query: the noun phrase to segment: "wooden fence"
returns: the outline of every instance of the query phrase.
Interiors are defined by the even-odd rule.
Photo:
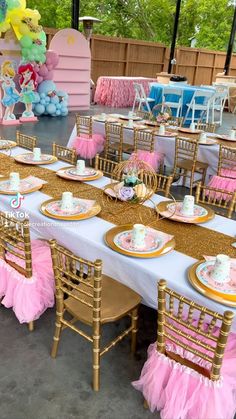
[[[133,76],[156,77],[156,73],[163,71],[167,71],[170,49],[163,44],[123,38],[110,37],[98,35],[94,35],[91,41],[92,63],[92,78],[95,82],[99,76]],[[176,55],[177,65],[173,68],[173,72],[187,77],[189,83],[194,85],[207,84],[212,84],[216,74],[223,71],[226,54],[225,52],[202,49],[183,47],[176,48]],[[231,62],[230,75],[236,75],[236,54],[233,54]],[[45,28],[48,40],[48,44],[57,30],[49,28]]]

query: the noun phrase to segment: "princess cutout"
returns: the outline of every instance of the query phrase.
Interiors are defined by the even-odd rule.
[[[1,102],[5,108],[5,112],[3,118],[3,120],[12,121],[16,120],[16,116],[14,115],[14,111],[15,105],[19,100],[20,99],[20,95],[18,91],[16,90],[14,81],[13,80],[16,74],[13,64],[11,61],[5,61],[1,66],[1,73],[2,87],[4,94]]]
[[[34,91],[37,87],[36,78],[36,73],[33,68],[33,67],[30,63],[28,64],[23,64],[19,66],[18,71],[18,72],[20,76],[20,81],[19,79],[21,90],[21,102],[25,104],[25,110],[22,115],[23,118],[30,118],[34,117],[34,114],[32,110],[32,105],[35,99],[35,95]]]

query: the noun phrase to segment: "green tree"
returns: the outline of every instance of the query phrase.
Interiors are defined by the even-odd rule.
[[[100,18],[102,23],[94,26],[94,32],[110,36],[127,37],[151,41],[161,42],[170,45],[173,30],[176,2],[176,0],[89,0],[80,0],[80,15],[91,15]],[[197,47],[213,49],[225,50],[228,42],[233,16],[233,7],[228,0],[182,0],[177,43],[182,46],[190,46],[190,38],[196,36]],[[51,27],[62,28],[71,26],[71,8],[72,0],[55,0],[51,2],[48,0],[27,0],[27,7],[38,9],[42,17],[41,24],[47,27]]]

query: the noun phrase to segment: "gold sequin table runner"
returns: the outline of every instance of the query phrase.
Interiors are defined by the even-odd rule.
[[[196,259],[202,259],[202,255],[213,255],[223,253],[235,258],[235,250],[231,245],[233,238],[229,236],[201,226],[193,225],[188,225],[164,219],[157,219],[156,211],[152,208],[145,207],[144,205],[132,205],[122,202],[108,199],[102,190],[92,185],[63,179],[59,177],[51,170],[42,167],[25,165],[15,162],[13,158],[0,153],[0,173],[8,177],[10,172],[19,172],[22,178],[31,175],[38,177],[48,182],[41,190],[44,193],[55,198],[61,196],[62,192],[69,191],[75,196],[85,199],[95,199],[101,206],[102,210],[98,216],[106,221],[113,223],[115,225],[119,225],[131,223],[142,223],[163,231],[169,234],[174,235],[176,243],[175,249],[180,252]]]

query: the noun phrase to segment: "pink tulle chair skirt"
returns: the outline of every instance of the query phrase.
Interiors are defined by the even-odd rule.
[[[162,419],[233,419],[236,409],[236,335],[232,333],[229,337],[221,371],[221,380],[214,382],[191,369],[172,360],[163,354],[156,351],[156,343],[149,346],[148,353],[148,358],[143,367],[140,378],[132,383],[133,387],[142,392],[144,397],[147,401],[151,411],[160,411],[160,415]],[[177,353],[183,357],[187,358],[197,363],[197,357],[172,343],[168,343],[167,349]],[[208,368],[208,361],[201,360],[201,366]]]
[[[221,177],[228,177],[234,179],[236,179],[236,168],[234,169],[221,169],[220,174]]]
[[[87,134],[83,134],[80,136],[76,137],[73,141],[72,146],[75,148],[78,155],[85,159],[90,159],[94,158],[97,154],[102,152],[104,148],[104,144],[105,140],[103,136],[99,134],[93,134],[91,138]]]
[[[211,179],[207,186],[214,188],[219,189],[222,191],[232,192],[236,192],[236,179],[218,176],[216,175],[211,178]],[[219,200],[223,198],[223,199],[227,201],[231,199],[227,194],[222,194],[221,192],[207,191],[206,189],[206,196],[210,195],[211,199],[215,197]]]
[[[138,159],[148,163],[156,172],[164,162],[164,155],[163,153],[155,152],[157,151],[151,152],[143,150],[139,150],[135,153],[132,153],[132,154],[129,160]]]
[[[31,243],[32,256],[33,274],[32,278],[26,278],[17,271],[4,260],[0,258],[0,298],[3,297],[2,304],[7,308],[12,308],[16,316],[20,323],[28,323],[31,321],[37,320],[46,309],[54,306],[54,293],[55,287],[50,248],[46,242],[38,240],[32,240]],[[17,257],[7,252],[6,256],[7,260],[18,263],[18,265],[23,266],[24,261]]]

